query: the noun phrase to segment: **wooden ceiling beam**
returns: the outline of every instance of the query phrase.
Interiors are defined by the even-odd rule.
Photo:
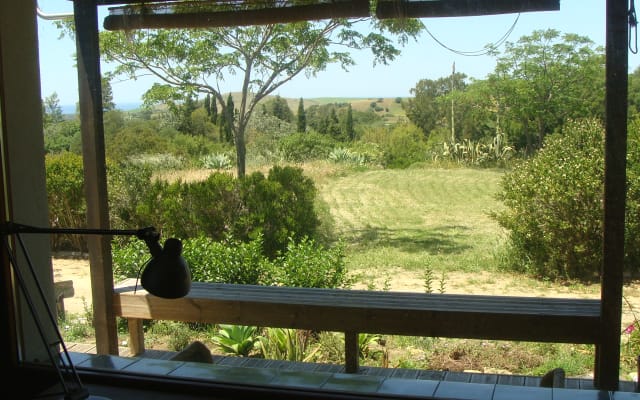
[[[376,15],[379,19],[400,18],[457,17],[490,15],[527,12],[556,11],[560,9],[559,0],[378,0]]]
[[[370,16],[369,0],[344,0],[332,2],[323,2],[286,6],[239,9],[231,9],[216,11],[168,12],[165,4],[164,12],[154,12],[152,8],[146,8],[151,11],[138,12],[135,7],[124,7],[113,9],[118,12],[111,14],[105,18],[103,25],[106,30],[120,30],[170,28],[202,28],[259,25],[295,22],[336,18],[361,18]]]

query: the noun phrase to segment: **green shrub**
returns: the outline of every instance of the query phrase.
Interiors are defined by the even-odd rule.
[[[147,226],[150,222],[138,217],[137,210],[138,205],[144,200],[152,181],[153,168],[147,165],[128,162],[121,163],[108,163],[108,168],[107,172],[108,178],[109,209],[111,226],[115,228],[128,229]]]
[[[502,190],[497,197],[505,204],[505,211],[492,214],[500,225],[508,230],[512,264],[511,268],[541,277],[556,279],[594,279],[599,276],[602,260],[603,176],[603,129],[600,123],[594,119],[568,122],[561,132],[548,136],[545,140],[543,148],[532,158],[522,163],[504,176],[501,185]]]
[[[264,241],[263,250],[268,257],[273,258],[285,250],[290,238],[298,240],[306,236],[313,236],[318,228],[319,221],[314,208],[315,199],[317,191],[311,178],[305,177],[301,168],[275,166],[269,171],[268,178],[258,172],[253,173],[240,180],[242,203],[246,211],[240,215],[238,220],[232,222],[234,235],[244,240],[249,240],[262,236]]]
[[[274,276],[276,284],[284,286],[326,288],[349,288],[354,280],[349,276],[345,262],[344,246],[339,244],[332,248],[328,249],[317,244],[312,240],[306,238],[297,243],[290,242],[285,254],[277,258],[274,262],[275,267]]]
[[[116,241],[112,242],[112,259],[114,280],[119,281],[128,278],[137,278],[141,269],[150,259],[149,251],[145,243],[141,240],[130,238],[129,239]]]
[[[238,284],[282,285],[302,287],[345,288],[352,286],[353,279],[348,275],[344,260],[344,249],[342,245],[331,248],[325,248],[308,239],[303,240],[298,244],[291,243],[287,252],[276,260],[271,261],[263,255],[261,238],[248,242],[242,242],[229,237],[222,241],[217,241],[204,237],[183,239],[183,256],[190,267],[193,281]],[[114,244],[112,248],[114,276],[118,280],[137,277],[140,270],[150,258],[146,245],[140,240],[132,239],[127,242]]]
[[[425,161],[426,151],[426,147],[423,140],[423,135],[420,130],[415,125],[407,124],[402,124],[393,129],[382,144],[384,155],[384,166],[391,168],[406,168],[417,162]]]
[[[279,150],[285,160],[293,162],[300,162],[318,159],[326,159],[330,151],[332,150],[336,143],[330,136],[308,131],[307,133],[298,133],[287,136],[280,140],[279,146]]]
[[[258,284],[269,283],[270,279],[267,274],[271,268],[268,261],[262,254],[262,242],[260,238],[250,242],[241,242],[230,237],[220,242],[201,237],[188,239],[183,241],[183,255],[190,267],[193,281],[239,284]]]
[[[65,152],[58,154],[50,154],[45,157],[47,196],[49,207],[49,218],[50,226],[69,227],[86,227],[86,206],[84,190],[84,178],[82,156],[73,153]],[[86,251],[86,239],[80,235],[59,235],[51,235],[52,250],[73,250]]]

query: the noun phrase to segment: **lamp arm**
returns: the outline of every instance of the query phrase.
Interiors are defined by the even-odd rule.
[[[9,221],[0,226],[0,234],[6,235],[17,234],[68,234],[101,235],[128,236],[135,236],[146,243],[152,256],[156,257],[162,252],[162,248],[159,242],[160,235],[154,227],[148,227],[137,229],[112,229],[90,228],[69,228],[47,227],[37,227]]]

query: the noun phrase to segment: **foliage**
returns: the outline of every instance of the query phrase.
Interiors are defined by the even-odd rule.
[[[293,122],[294,116],[286,100],[277,95],[275,97],[267,99],[262,105],[263,112],[268,115],[274,116],[277,119],[291,123]]]
[[[494,73],[489,76],[494,88],[493,96],[497,103],[495,112],[501,114],[503,120],[517,121],[521,129],[506,133],[519,148],[524,147],[530,149],[540,148],[546,135],[553,133],[569,119],[592,118],[604,119],[604,56],[602,47],[596,47],[591,39],[575,34],[563,34],[553,29],[533,31],[531,35],[522,36],[516,43],[506,42],[503,55],[496,54],[497,63]]]
[[[476,142],[470,139],[465,139],[460,143],[454,143],[444,142],[444,148],[442,154],[443,157],[460,164],[476,166],[502,165],[514,156],[514,150],[511,146],[505,145],[503,136],[498,133],[488,145],[481,142]]]
[[[82,157],[73,153],[66,152],[64,153],[47,155],[45,159],[47,194],[47,199],[49,207],[49,220],[52,227],[86,227],[86,204],[84,194],[84,181]],[[86,251],[86,242],[81,235],[60,235],[51,235],[52,248],[58,250],[75,250]]]
[[[77,341],[89,338],[95,335],[95,329],[93,326],[93,309],[83,300],[83,313],[76,314],[67,312],[62,316],[58,314],[58,319],[57,324],[65,340],[70,341]]]
[[[220,242],[204,237],[183,239],[183,255],[188,264],[194,281],[239,284],[282,285],[303,287],[346,288],[351,286],[353,279],[349,276],[344,260],[345,256],[343,246],[339,245],[331,248],[327,248],[307,239],[298,244],[291,243],[286,253],[274,260],[270,260],[263,254],[261,237],[246,243],[229,236]],[[143,241],[131,239],[124,241],[114,242],[112,252],[114,275],[118,280],[136,277],[150,257]]]
[[[45,127],[51,124],[62,122],[64,119],[62,109],[59,103],[59,99],[57,93],[53,92],[51,95],[42,100],[43,123]]]
[[[80,126],[79,120],[75,119],[66,120],[56,123],[44,124],[44,134],[45,152],[48,154],[65,152],[68,151],[79,152],[81,139]]]
[[[262,357],[268,359],[305,362],[310,361],[317,351],[319,346],[309,348],[312,341],[312,332],[305,330],[300,330],[284,328],[266,328],[259,340],[258,345],[258,349]]]
[[[334,147],[336,142],[331,138],[324,135],[312,132],[307,132],[290,135],[282,139],[279,144],[281,154],[285,160],[295,162],[300,162],[318,159],[325,159]]]
[[[325,248],[306,238],[296,243],[291,240],[285,253],[274,261],[275,267],[273,273],[275,284],[285,286],[327,288],[349,288],[354,280],[349,276],[345,261],[344,245],[340,243],[331,248]]]
[[[466,74],[456,73],[448,77],[443,77],[436,80],[424,79],[420,80],[411,91],[414,97],[401,104],[406,113],[407,117],[410,121],[421,129],[426,139],[430,135],[432,130],[439,124],[444,124],[450,127],[450,114],[451,106],[449,102],[438,101],[454,90],[465,90],[466,86]]]
[[[220,349],[226,353],[246,357],[250,355],[256,345],[260,340],[258,333],[257,327],[252,326],[232,325],[220,325],[217,333],[213,336],[212,340]]]
[[[539,276],[555,279],[560,278],[594,279],[599,275],[602,261],[603,163],[603,129],[600,123],[594,120],[569,121],[561,132],[548,136],[543,147],[536,156],[522,163],[503,177],[502,189],[497,198],[503,202],[507,209],[493,215],[500,225],[508,229],[512,255],[511,268]]]
[[[231,169],[233,165],[233,161],[229,155],[225,153],[219,153],[215,154],[210,154],[206,155],[201,158],[201,163],[204,168],[209,169],[213,169],[224,170]]]
[[[339,148],[334,148],[328,156],[329,160],[337,163],[341,162],[346,163],[352,163],[358,165],[364,165],[366,160],[358,154],[353,152],[347,148],[337,147]]]
[[[297,128],[296,132],[301,133],[307,132],[306,131],[307,127],[306,114],[304,106],[303,98],[300,98],[297,111],[296,122],[296,128]]]
[[[144,95],[146,102],[157,102],[177,99],[179,94],[191,95],[195,93],[210,94],[223,108],[222,115],[233,116],[234,110],[229,111],[228,106],[219,87],[210,85],[210,81],[223,81],[225,77],[237,74],[244,77],[237,114],[231,127],[236,147],[238,177],[245,176],[245,128],[258,102],[300,73],[312,76],[335,63],[345,68],[355,63],[350,53],[341,51],[341,47],[352,49],[371,49],[376,62],[387,64],[401,53],[390,38],[396,37],[402,46],[411,38],[417,37],[423,27],[421,21],[404,19],[402,25],[371,20],[371,33],[363,34],[356,24],[364,20],[330,19],[296,23],[183,30],[139,30],[131,32],[101,32],[100,43],[105,62],[116,62],[115,75],[124,75],[134,79],[141,75],[151,73],[162,80],[162,84],[156,84]]]
[[[183,254],[185,259],[190,266],[193,281],[237,284],[271,284],[271,278],[267,275],[271,267],[269,262],[262,253],[262,241],[261,237],[249,242],[241,242],[229,236],[222,241],[214,241],[205,237],[192,238],[183,240]]]
[[[382,144],[382,148],[384,153],[384,166],[390,168],[404,168],[408,167],[412,164],[419,162],[424,161],[426,157],[426,147],[421,133],[415,125],[409,124],[399,124],[391,131]]]
[[[170,153],[163,154],[148,154],[132,155],[125,160],[121,161],[121,165],[129,165],[133,167],[149,168],[149,169],[154,171],[169,170],[176,170],[181,168],[184,164],[184,160],[180,157]]]

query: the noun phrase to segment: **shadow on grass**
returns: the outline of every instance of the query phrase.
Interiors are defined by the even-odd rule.
[[[470,241],[469,234],[469,228],[457,225],[445,225],[433,228],[427,230],[423,229],[392,229],[376,227],[369,227],[359,230],[353,230],[345,233],[352,238],[348,241],[359,248],[364,249],[379,247],[392,247],[410,253],[425,252],[441,254],[457,254],[468,250],[472,247],[467,243]]]

